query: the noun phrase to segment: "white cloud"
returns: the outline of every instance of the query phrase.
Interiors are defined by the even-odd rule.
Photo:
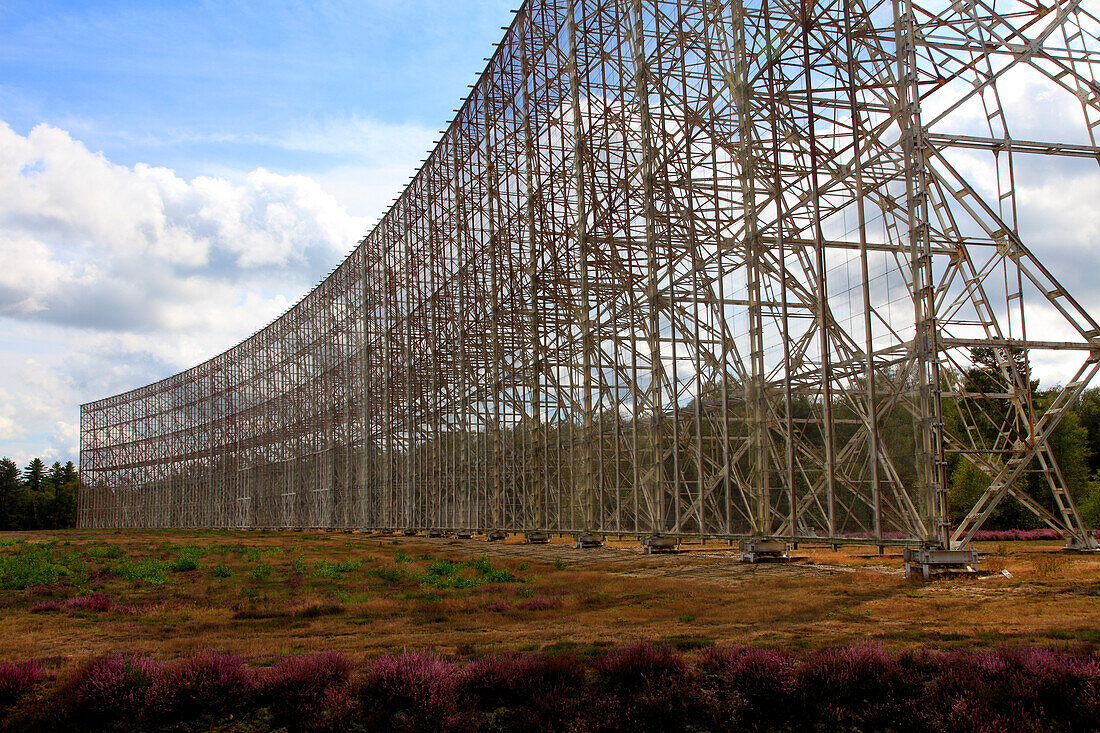
[[[283,312],[344,256],[369,229],[370,219],[353,215],[315,180],[301,175],[281,175],[259,168],[248,173],[186,180],[164,167],[116,165],[58,128],[40,124],[23,137],[0,121],[0,334],[0,453],[24,463],[33,455],[55,459],[75,458],[79,443],[77,404],[165,377],[227,348]],[[387,168],[377,184],[395,191],[402,177]],[[361,177],[371,178],[371,169],[359,169]]]

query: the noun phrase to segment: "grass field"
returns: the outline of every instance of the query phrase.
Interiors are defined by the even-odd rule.
[[[392,650],[429,649],[458,659],[507,652],[571,650],[594,653],[625,642],[651,640],[684,649],[731,643],[795,650],[873,641],[888,647],[976,648],[1023,644],[1063,647],[1100,641],[1100,556],[1061,554],[1056,542],[981,543],[981,576],[924,582],[905,580],[896,549],[879,558],[873,548],[800,547],[789,564],[742,565],[724,542],[687,546],[681,554],[644,556],[631,540],[600,549],[576,550],[563,539],[543,546],[468,540],[380,537],[355,533],[174,531],[70,531],[0,535],[0,660],[40,659],[57,668],[71,667],[93,657],[125,649],[166,661],[210,648],[262,659],[319,651],[338,651],[358,662]]]
[[[982,542],[981,574],[929,582],[905,580],[897,550],[880,557],[873,548],[800,547],[792,562],[744,566],[724,543],[695,544],[674,555],[644,556],[633,541],[582,551],[560,538],[549,545],[307,532],[154,531],[68,531],[0,535],[0,731],[208,731],[251,733],[270,730],[356,731],[564,730],[790,731],[1093,730],[1100,715],[1100,602],[1100,556],[1062,554],[1056,542]]]

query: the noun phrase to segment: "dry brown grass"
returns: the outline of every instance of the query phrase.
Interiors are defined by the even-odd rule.
[[[54,584],[0,592],[0,659],[51,658],[67,663],[122,648],[168,658],[210,647],[263,657],[295,652],[339,650],[357,659],[400,648],[430,648],[466,656],[499,651],[563,648],[595,649],[634,639],[666,640],[683,647],[712,643],[748,643],[800,648],[873,640],[892,647],[919,644],[980,646],[1013,643],[1063,644],[1100,641],[1100,556],[1060,554],[1056,543],[983,543],[982,576],[925,582],[905,581],[896,549],[881,557],[866,548],[800,547],[791,563],[744,566],[724,543],[689,546],[677,555],[644,556],[630,540],[597,550],[575,550],[560,540],[546,546],[416,538],[383,538],[345,533],[144,531],[140,532],[69,531],[7,535],[0,555],[13,555],[45,542],[54,558],[65,558],[76,574]],[[484,553],[494,569],[507,571],[524,582],[481,583],[472,587],[438,588],[422,582],[433,561],[470,561]],[[202,551],[197,571],[166,571],[163,585],[119,578],[124,562],[170,561],[189,547]],[[35,603],[98,592],[111,596],[109,612],[31,612]],[[466,567],[454,577],[481,578],[476,570]],[[359,565],[332,572],[334,563],[349,561]],[[231,576],[217,577],[215,567],[224,566]]]

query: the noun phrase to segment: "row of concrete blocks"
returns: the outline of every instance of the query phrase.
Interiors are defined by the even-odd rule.
[[[793,546],[790,542],[778,540],[755,539],[738,541],[741,562],[753,563],[788,559]],[[653,535],[640,539],[645,554],[678,552],[681,542],[679,536]],[[575,549],[589,549],[603,547],[606,542],[606,536],[598,533],[586,532],[573,535]],[[479,532],[469,529],[461,529],[450,531],[432,528],[424,531],[424,536],[431,538],[439,538],[450,536],[456,539],[474,539]],[[527,544],[548,544],[551,538],[551,532],[539,530],[530,530],[523,533]],[[489,530],[484,533],[487,542],[506,540],[507,532],[503,530]],[[401,531],[402,535],[411,537],[420,534],[419,530],[409,528]],[[393,534],[393,531],[383,531],[379,534]],[[731,546],[734,540],[727,540]]]
[[[906,579],[920,574],[925,580],[938,575],[958,573],[974,573],[979,561],[978,551],[972,549],[948,550],[932,547],[904,547],[903,554]],[[784,540],[761,538],[739,541],[740,561],[748,563],[787,561],[795,544]],[[681,541],[678,536],[652,535],[640,539],[645,554],[678,552]],[[603,547],[606,541],[605,535],[590,532],[574,534],[574,549],[586,549]],[[474,539],[479,532],[469,529],[445,530],[432,528],[424,531],[424,536],[431,538],[452,536],[456,539]],[[540,530],[530,530],[523,533],[527,544],[547,544],[551,538],[551,532]],[[410,537],[420,535],[420,530],[410,528],[402,530],[378,530],[377,534],[388,535],[399,534]],[[483,532],[488,542],[506,540],[508,533],[500,529]],[[733,540],[727,540],[728,545],[732,545]]]

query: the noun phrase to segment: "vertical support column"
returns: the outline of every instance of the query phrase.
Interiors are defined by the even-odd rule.
[[[489,260],[489,302],[486,309],[489,322],[491,352],[488,372],[491,382],[488,389],[491,394],[485,395],[491,414],[485,417],[487,446],[486,467],[486,503],[484,517],[481,522],[485,529],[494,530],[502,527],[502,479],[501,392],[503,388],[501,364],[503,360],[501,345],[500,324],[504,309],[501,300],[499,265],[499,251],[503,245],[499,238],[497,217],[500,213],[500,186],[494,123],[490,107],[494,100],[485,90],[482,101],[485,146],[484,157],[488,186],[487,209],[482,213],[487,222],[488,243],[480,249]]]
[[[844,32],[846,47],[846,62],[848,102],[852,128],[852,156],[858,229],[864,335],[864,374],[866,382],[865,423],[870,478],[874,536],[881,541],[883,537],[882,514],[882,499],[880,469],[879,425],[877,407],[877,379],[874,362],[874,344],[868,254],[867,227],[863,184],[862,115],[857,95],[858,83],[852,38],[853,31],[850,8],[851,0],[844,0]]]
[[[824,480],[826,492],[829,535],[834,537],[838,530],[836,523],[835,471],[836,467],[830,332],[833,326],[829,309],[824,237],[821,228],[821,200],[819,186],[819,159],[815,125],[816,121],[812,69],[810,61],[810,28],[814,25],[810,16],[813,6],[802,4],[801,39],[804,81],[806,97],[806,133],[809,149],[810,167],[809,176],[811,192],[810,206],[813,234],[816,312],[815,317],[818,334],[820,369],[825,472]]]
[[[529,366],[529,406],[531,422],[527,444],[529,485],[524,499],[523,526],[517,529],[541,529],[546,525],[546,483],[543,466],[541,380],[544,361],[542,354],[539,303],[539,250],[536,223],[537,203],[541,194],[536,189],[535,127],[532,123],[532,116],[535,110],[531,94],[531,86],[535,80],[528,56],[528,45],[532,36],[531,7],[525,5],[520,11],[523,15],[524,40],[520,45],[520,59],[522,78],[523,125],[525,152],[524,170],[526,195],[525,217],[528,243],[527,256],[527,288],[528,292],[527,315],[529,338],[528,362]]]
[[[593,433],[592,335],[591,298],[589,279],[588,213],[586,203],[585,165],[587,160],[586,136],[580,101],[580,85],[578,63],[578,38],[576,17],[579,5],[583,15],[583,0],[570,0],[568,20],[569,52],[568,71],[573,128],[574,236],[578,252],[580,301],[578,312],[581,335],[582,442],[583,478],[579,490],[582,509],[581,526],[572,528],[586,532],[595,529],[595,508],[598,498],[594,475],[594,462],[593,443],[597,438]]]
[[[916,22],[912,8],[912,0],[893,0],[898,86],[897,92],[902,149],[905,157],[906,200],[915,331],[915,345],[921,421],[917,460],[919,488],[925,513],[926,541],[949,550],[950,532],[943,446],[938,354],[930,234],[928,223],[928,178],[923,127],[921,121],[915,29]]]
[[[661,359],[660,328],[658,301],[658,269],[655,230],[653,153],[650,138],[652,127],[649,105],[648,67],[644,45],[644,22],[641,0],[632,0],[633,30],[631,39],[640,127],[645,237],[645,248],[647,253],[645,298],[643,302],[648,316],[647,340],[650,353],[650,379],[648,387],[648,402],[651,413],[649,430],[652,442],[653,470],[652,484],[647,498],[649,522],[648,532],[661,535],[666,525],[663,491],[664,485],[663,467],[664,459],[662,382],[663,378],[663,367]],[[645,531],[639,522],[638,531]]]
[[[774,526],[769,469],[770,438],[764,357],[761,281],[761,246],[758,227],[759,213],[756,202],[756,175],[749,81],[749,60],[746,45],[743,0],[734,0],[731,9],[734,43],[734,87],[731,91],[734,97],[738,118],[738,149],[737,161],[742,194],[743,234],[746,254],[750,355],[750,373],[745,396],[753,419],[751,432],[753,468],[750,477],[750,490],[754,492],[755,512],[753,527],[754,534],[771,535]]]

